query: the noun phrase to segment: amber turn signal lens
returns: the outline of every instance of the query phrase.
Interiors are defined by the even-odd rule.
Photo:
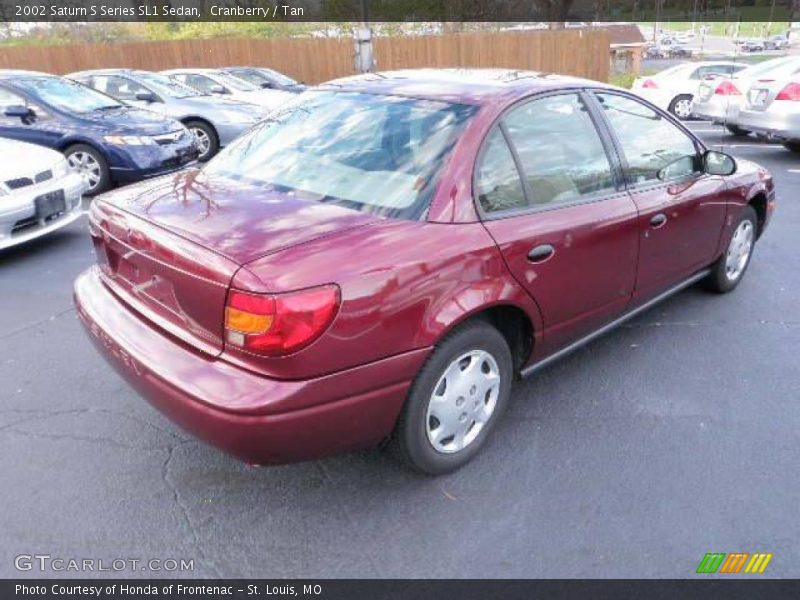
[[[226,329],[242,333],[251,334],[256,334],[265,333],[271,327],[274,317],[271,315],[263,315],[246,312],[232,307],[226,307],[225,324]]]

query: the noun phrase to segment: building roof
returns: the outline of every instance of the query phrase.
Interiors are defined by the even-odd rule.
[[[637,25],[630,23],[626,24],[612,24],[597,26],[593,26],[591,29],[605,31],[609,34],[609,40],[611,47],[620,46],[632,46],[645,45],[646,41],[641,31]]]

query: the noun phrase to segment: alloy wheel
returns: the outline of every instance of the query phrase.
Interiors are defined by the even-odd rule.
[[[754,234],[754,230],[753,223],[749,220],[743,220],[736,229],[733,235],[726,254],[725,273],[729,281],[736,281],[742,274],[746,266],[753,248]]]
[[[200,158],[203,159],[209,153],[211,146],[211,140],[207,132],[201,128],[197,127],[190,128],[190,130],[196,141],[200,150]]]
[[[442,453],[456,453],[473,443],[494,412],[500,392],[500,372],[496,359],[489,353],[482,350],[472,350],[460,356],[449,365],[439,379],[429,400],[426,419],[426,431],[428,440],[435,450]]]
[[[691,115],[692,109],[692,101],[688,99],[684,98],[676,102],[673,109],[676,116],[681,119],[687,119]]]
[[[94,156],[87,152],[83,151],[77,151],[72,153],[67,157],[67,161],[70,168],[82,176],[87,182],[89,186],[89,191],[96,189],[102,178],[102,173],[101,166]]]

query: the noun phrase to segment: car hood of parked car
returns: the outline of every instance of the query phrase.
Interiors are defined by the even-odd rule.
[[[64,158],[59,152],[42,146],[6,139],[0,137],[0,155],[3,159],[0,163],[0,182],[21,177],[28,177],[37,172],[51,168]]]
[[[144,135],[157,135],[175,131],[181,128],[180,123],[175,120],[147,110],[125,105],[117,107],[99,110],[81,114],[80,119],[102,129],[121,134]]]
[[[102,201],[146,220],[241,264],[245,264],[269,254],[319,238],[379,222],[382,218],[342,207],[302,198],[267,187],[244,184],[229,178],[208,176],[200,170],[193,169],[127,187],[102,195]]]

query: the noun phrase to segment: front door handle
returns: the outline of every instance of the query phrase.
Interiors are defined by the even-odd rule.
[[[549,244],[544,244],[535,247],[528,252],[527,257],[528,261],[535,263],[540,263],[545,261],[554,255],[555,251],[554,247]]]
[[[664,213],[660,213],[653,216],[650,221],[651,226],[655,229],[662,227],[667,221],[667,217]]]

